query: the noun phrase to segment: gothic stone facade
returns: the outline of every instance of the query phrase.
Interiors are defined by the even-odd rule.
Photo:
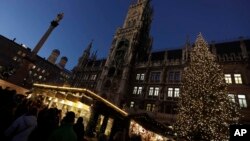
[[[122,27],[117,29],[111,45],[110,52],[107,59],[99,60],[91,59],[89,56],[90,47],[87,48],[80,59],[78,65],[74,68],[72,86],[77,87],[83,87],[88,88],[98,93],[103,97],[132,113],[146,112],[158,120],[170,125],[173,121],[176,113],[176,106],[178,98],[181,94],[180,85],[182,73],[185,64],[189,57],[189,52],[193,45],[187,43],[183,48],[171,50],[167,50],[155,52],[151,52],[152,39],[149,34],[152,15],[152,8],[148,0],[138,1],[137,3],[130,6],[126,18]],[[250,73],[249,59],[250,53],[250,40],[241,38],[237,40],[225,42],[209,44],[211,52],[217,56],[217,61],[223,68],[225,76],[225,80],[228,85],[228,93],[232,100],[240,105],[242,113],[247,116],[241,121],[250,123]]]

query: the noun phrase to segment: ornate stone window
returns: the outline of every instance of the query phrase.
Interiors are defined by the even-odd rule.
[[[159,96],[159,89],[161,88],[157,87],[150,87],[149,90],[148,96]]]
[[[142,87],[139,87],[135,86],[133,90],[133,94],[141,94],[142,92]]]
[[[151,82],[159,82],[160,80],[160,76],[161,72],[151,72],[151,77],[150,78]]]
[[[231,74],[226,74],[224,75],[225,77],[225,82],[228,84],[232,84],[232,81]]]
[[[168,88],[168,97],[172,97],[173,95],[173,88]]]
[[[242,84],[242,81],[241,74],[234,74],[234,79],[236,84]]]
[[[90,80],[96,80],[96,76],[98,76],[96,74],[92,74],[90,78]]]
[[[149,90],[149,95],[148,93],[149,96],[153,96],[154,91],[154,87],[150,87]]]
[[[136,76],[136,80],[140,80],[143,81],[145,77],[145,74],[143,73],[141,74],[137,74]]]
[[[149,102],[146,106],[146,110],[149,111],[154,111],[155,109],[155,104],[150,104]]]
[[[180,89],[179,88],[175,88],[174,91],[174,97],[179,97],[180,91]]]
[[[246,96],[242,94],[239,94],[238,96],[239,104],[241,108],[247,108],[247,105]]]
[[[180,71],[170,71],[168,77],[168,81],[175,81],[179,82],[181,79],[180,75]]]

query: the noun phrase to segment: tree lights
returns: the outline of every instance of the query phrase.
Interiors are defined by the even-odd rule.
[[[226,84],[224,79],[224,75],[220,67],[215,61],[215,56],[211,54],[208,48],[208,44],[206,42],[203,38],[201,34],[199,34],[196,40],[195,45],[191,52],[190,57],[190,61],[184,70],[183,75],[180,99],[178,105],[179,106],[176,124],[174,126],[175,131],[179,137],[183,137],[189,140],[212,140],[217,141],[228,140],[229,129],[229,125],[232,124],[237,123],[239,116],[238,107],[232,102],[227,94],[226,88]]]

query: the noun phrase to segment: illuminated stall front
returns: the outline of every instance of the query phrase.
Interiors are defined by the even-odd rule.
[[[146,113],[142,114],[138,114],[128,115],[128,113],[91,91],[87,89],[80,88],[64,87],[48,85],[40,84],[34,84],[32,92],[29,96],[30,98],[34,97],[43,97],[43,103],[47,105],[50,108],[56,108],[61,109],[63,117],[67,111],[72,111],[76,113],[76,118],[80,116],[84,118],[84,123],[87,136],[94,137],[98,136],[98,134],[105,134],[109,138],[113,138],[117,131],[123,129],[124,134],[126,135],[126,139],[128,140],[128,137],[134,134],[140,135],[144,141],[164,141],[173,140],[173,137],[168,135],[171,135],[171,129],[159,123],[153,119],[149,117]]]
[[[30,96],[37,97],[42,96],[43,98],[43,103],[49,108],[57,108],[61,110],[62,111],[62,115],[61,119],[68,111],[72,111],[76,114],[76,118],[81,117],[85,118],[84,119],[84,124],[85,126],[88,122],[90,115],[90,110],[91,98],[86,96],[82,96],[85,94],[81,93],[75,93],[67,92],[63,90],[47,89],[39,87],[34,87],[33,90],[32,94],[29,95],[29,98],[33,98]],[[85,103],[81,102],[81,100],[85,101]],[[86,99],[87,99],[89,100],[85,100]]]
[[[49,107],[47,108],[59,108],[62,112],[62,118],[68,111],[72,111],[76,114],[76,118],[80,117],[80,116],[84,118],[84,122],[86,133],[90,130],[91,134],[92,132],[95,137],[98,134],[102,133],[111,138],[110,135],[115,133],[115,128],[113,127],[115,120],[117,124],[117,120],[127,116],[126,112],[120,109],[105,99],[104,99],[98,95],[91,91],[86,89],[80,88],[64,87],[56,86],[41,84],[34,84],[33,86],[32,93],[27,97],[32,98],[43,97],[43,103]],[[92,121],[95,123],[91,126]]]
[[[129,115],[130,118],[129,135],[130,136],[134,134],[136,135],[140,135],[142,139],[142,141],[174,141],[176,137],[173,135],[172,128],[170,127],[165,126],[165,125],[160,123],[153,119],[146,113],[139,113],[141,114],[137,114]]]

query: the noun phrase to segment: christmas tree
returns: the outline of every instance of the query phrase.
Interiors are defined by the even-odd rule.
[[[212,140],[217,141],[228,140],[229,134],[229,125],[237,122],[239,118],[238,106],[230,100],[230,98],[227,94],[225,81],[223,72],[220,67],[216,62],[215,56],[209,51],[208,45],[203,38],[201,34],[199,34],[196,40],[195,45],[190,54],[190,60],[187,64],[182,76],[182,80],[181,95],[179,100],[178,107],[179,107],[176,122],[174,126],[176,132],[178,136],[183,137],[189,140]]]

